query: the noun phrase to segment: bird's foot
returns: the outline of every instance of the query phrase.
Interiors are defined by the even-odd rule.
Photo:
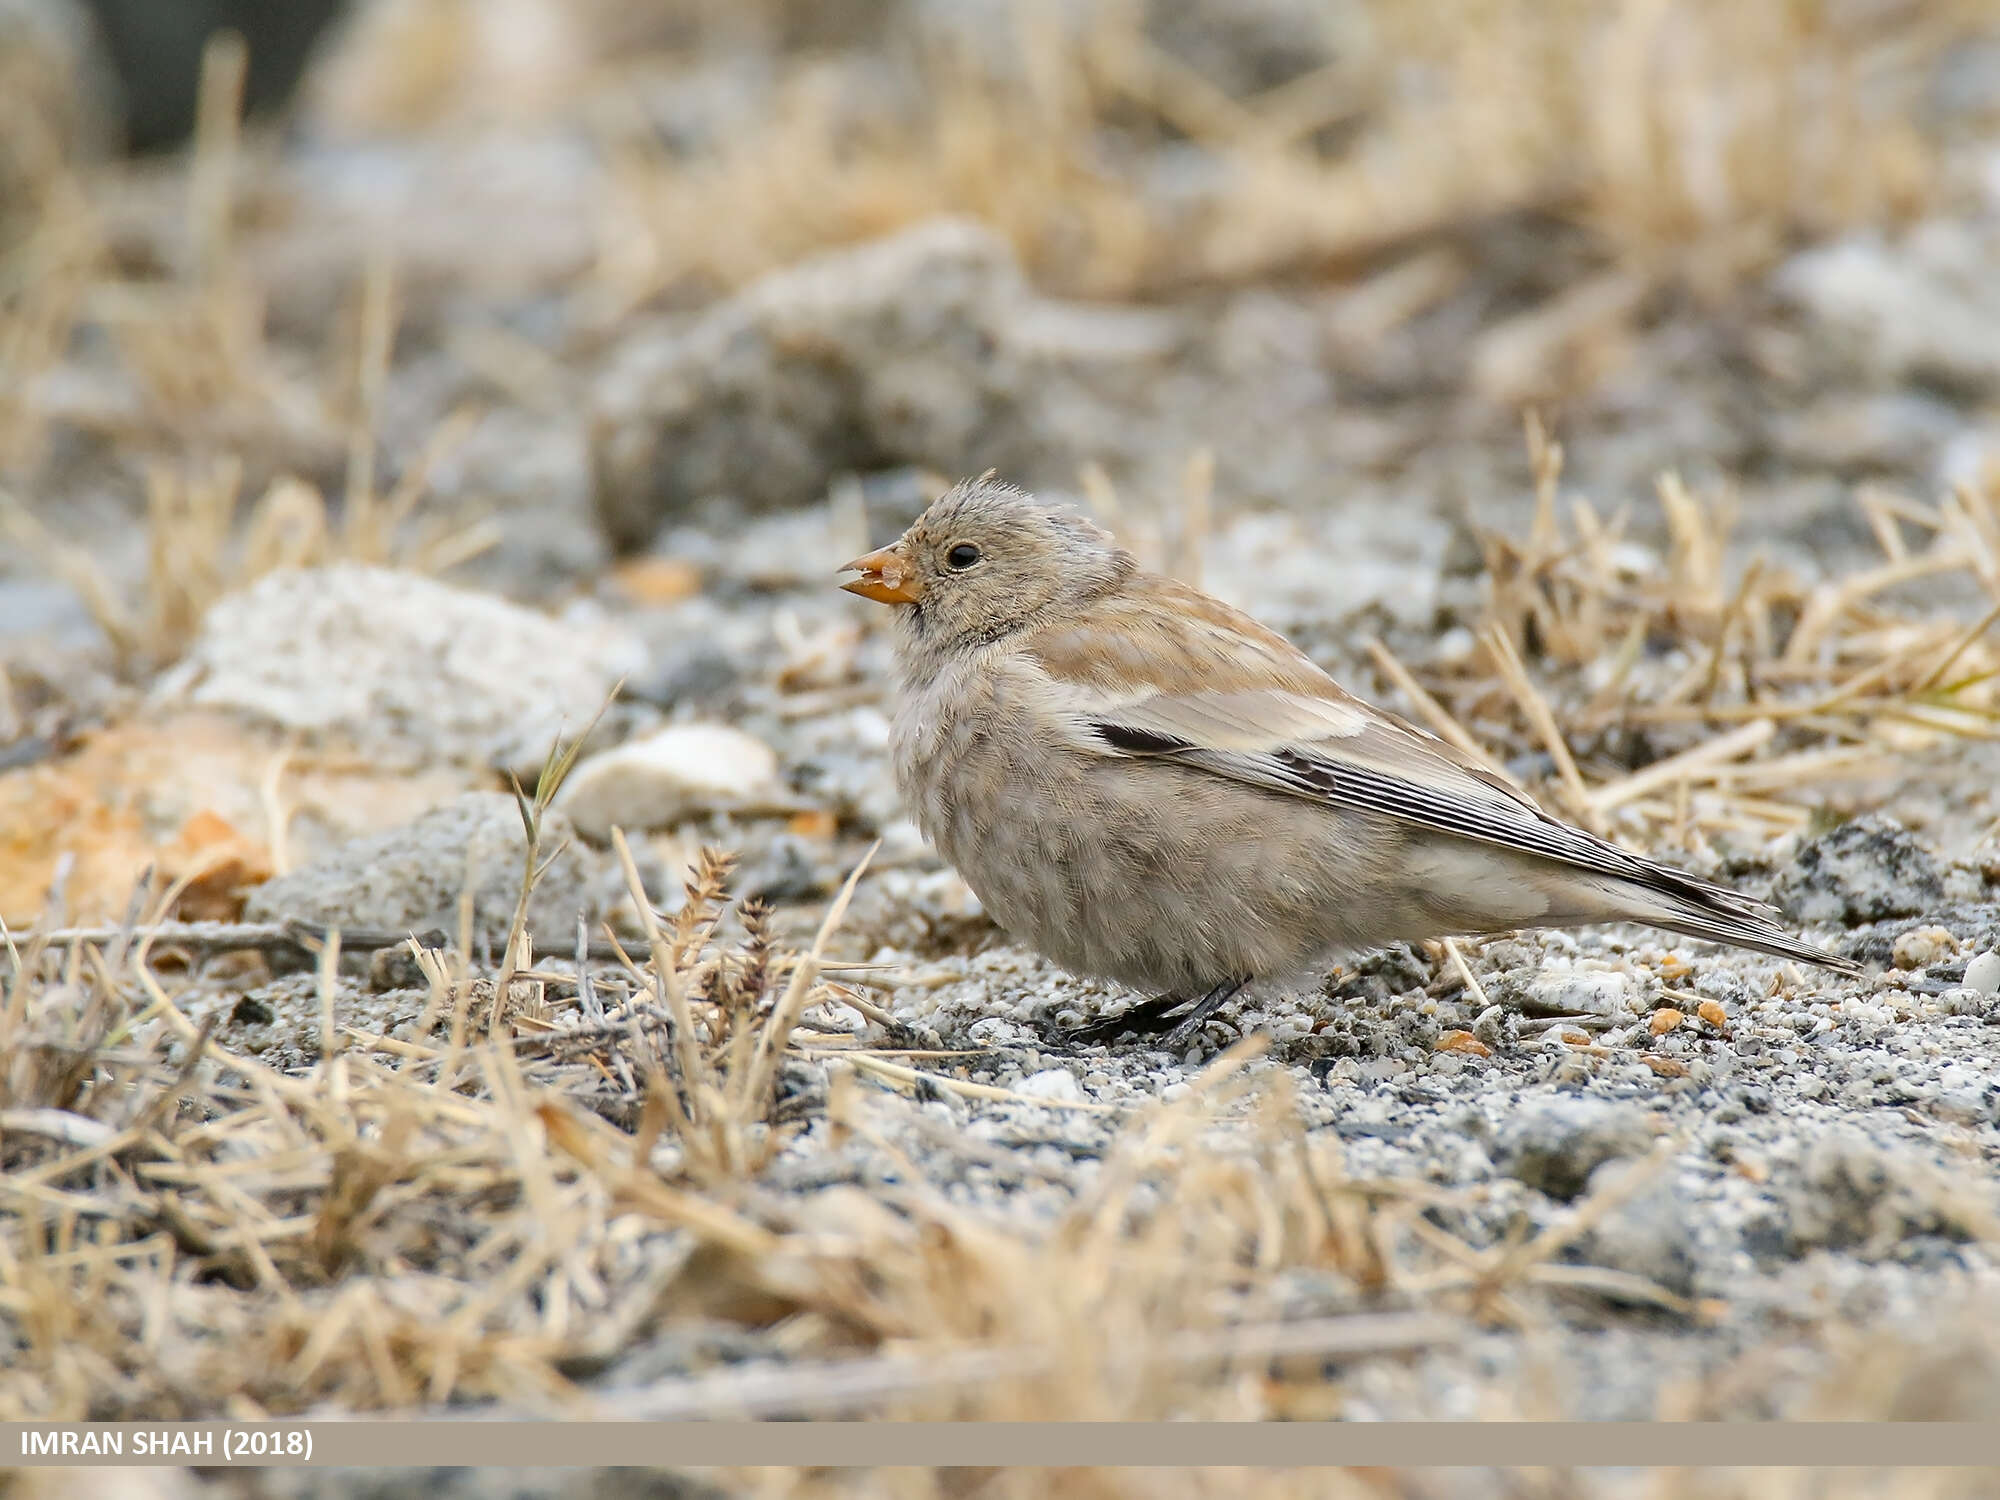
[[[1171,1051],[1180,1051],[1190,1043],[1203,1025],[1220,1007],[1244,988],[1250,981],[1246,978],[1237,978],[1220,982],[1203,995],[1189,1014],[1166,1036],[1164,1045]]]
[[[1081,1026],[1065,1029],[1062,1034],[1066,1040],[1087,1044],[1110,1041],[1129,1031],[1145,1037],[1165,1031],[1164,1045],[1171,1051],[1184,1048],[1210,1016],[1249,982],[1246,978],[1220,982],[1194,1001],[1186,1016],[1177,1018],[1174,1013],[1190,1003],[1185,997],[1171,994],[1136,1003],[1116,1014]]]
[[[1063,1039],[1087,1045],[1110,1041],[1128,1030],[1145,1036],[1169,1029],[1171,1013],[1190,1003],[1185,996],[1166,994],[1132,1004],[1118,1013],[1078,1026],[1061,1028],[1060,1035]]]

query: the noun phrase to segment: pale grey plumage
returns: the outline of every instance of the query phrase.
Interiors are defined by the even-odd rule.
[[[897,606],[899,678],[892,743],[897,780],[917,824],[1005,929],[1067,969],[1190,998],[1226,981],[1297,975],[1325,957],[1397,940],[1626,919],[1854,973],[1855,965],[1791,938],[1762,905],[1561,823],[1446,743],[1346,693],[1288,641],[1201,592],[1142,570],[1098,528],[988,478],[960,485],[934,504],[894,546],[858,560],[852,590]]]

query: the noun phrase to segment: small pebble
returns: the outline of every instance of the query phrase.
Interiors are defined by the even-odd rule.
[[[774,752],[757,738],[723,724],[680,723],[587,759],[576,767],[557,802],[586,837],[607,842],[612,828],[641,829],[663,827],[688,816],[712,810],[785,810],[791,806]]]
[[[1491,1049],[1472,1033],[1462,1030],[1450,1030],[1440,1035],[1433,1049],[1440,1053],[1460,1053],[1481,1056],[1491,1056]]]
[[[1992,997],[1968,986],[1952,988],[1939,997],[1939,1009],[1946,1015],[1983,1017],[1991,1007]]]
[[[1015,1091],[1030,1097],[1072,1102],[1081,1102],[1084,1098],[1084,1092],[1074,1076],[1067,1069],[1049,1068],[1032,1074],[1022,1080]]]
[[[1897,968],[1907,971],[1919,969],[1955,952],[1958,946],[1957,940],[1949,930],[1937,925],[1928,925],[1912,929],[1896,939],[1892,951],[1892,961]]]
[[[1965,987],[1989,996],[2000,993],[2000,952],[1988,950],[1974,957],[1967,965],[1962,981]]]

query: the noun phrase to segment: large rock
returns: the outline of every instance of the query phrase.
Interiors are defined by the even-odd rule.
[[[1943,875],[1934,857],[1900,824],[1875,814],[1848,822],[1803,846],[1775,883],[1774,897],[1789,915],[1803,923],[1839,922],[1850,925],[1932,911],[1944,898]]]
[[[1523,1101],[1501,1133],[1495,1160],[1508,1175],[1560,1201],[1570,1201],[1583,1194],[1597,1168],[1614,1159],[1644,1156],[1655,1139],[1644,1115],[1632,1106],[1588,1098],[1559,1097]]]
[[[1890,388],[1912,380],[1972,392],[1989,392],[2000,385],[2000,281],[1992,270],[1999,249],[1990,233],[1955,221],[1936,220],[1892,241],[1871,230],[1804,252],[1779,269],[1774,282],[1777,292],[1807,315],[1808,330],[1836,362],[1870,383]]]
[[[1807,1152],[1798,1176],[1782,1193],[1792,1253],[1801,1255],[1818,1248],[1852,1251],[1870,1260],[1892,1256],[1913,1237],[1933,1237],[1949,1241],[1971,1239],[1992,1232],[1993,1206],[1987,1184],[1969,1172],[1945,1173],[1929,1158],[1901,1145],[1881,1144],[1846,1126],[1818,1134]]]
[[[835,475],[920,464],[954,477],[995,465],[1020,480],[1073,477],[1090,382],[1073,378],[1083,365],[1131,366],[1165,350],[1175,325],[1152,314],[1073,307],[1040,299],[1027,288],[1004,240],[973,222],[944,218],[772,274],[679,331],[646,330],[629,339],[596,382],[592,423],[593,482],[600,521],[614,546],[636,549],[700,501],[719,497],[756,510],[784,509],[817,500]]]
[[[155,690],[165,700],[233,710],[280,727],[352,743],[379,756],[413,763],[468,762],[506,767],[530,782],[553,738],[580,731],[605,701],[620,677],[644,667],[645,653],[637,639],[596,619],[555,619],[489,595],[462,590],[416,575],[354,564],[275,572],[211,607],[189,656]]]
[[[244,916],[253,922],[296,918],[356,928],[420,931],[438,928],[456,940],[460,892],[471,887],[475,935],[492,945],[503,941],[517,902],[524,869],[525,835],[516,803],[509,794],[468,793],[400,827],[350,840],[319,860],[258,887],[247,900]],[[539,881],[528,913],[531,930],[545,941],[568,941],[580,914],[594,919],[612,893],[606,868],[577,844],[574,827],[558,812],[545,815],[542,859],[553,859]]]
[[[1623,1191],[1622,1174],[1634,1172],[1654,1174],[1616,1203],[1568,1248],[1564,1258],[1572,1263],[1599,1266],[1634,1274],[1676,1295],[1692,1296],[1697,1265],[1694,1225],[1701,1210],[1671,1175],[1672,1167],[1660,1172],[1649,1164],[1610,1159],[1591,1173],[1583,1196],[1594,1198],[1600,1192]]]

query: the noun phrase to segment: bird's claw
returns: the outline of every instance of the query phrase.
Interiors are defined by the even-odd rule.
[[[1148,1035],[1164,1030],[1172,1013],[1189,1003],[1184,996],[1162,995],[1135,1003],[1116,1013],[1078,1026],[1061,1028],[1059,1034],[1063,1040],[1088,1045],[1110,1042],[1127,1031]]]
[[[1214,1013],[1249,982],[1246,978],[1220,982],[1194,1001],[1191,1011],[1177,1019],[1173,1014],[1189,1003],[1183,996],[1163,995],[1137,1003],[1112,1016],[1062,1031],[1064,1039],[1088,1045],[1112,1040],[1130,1030],[1143,1036],[1166,1032],[1161,1044],[1172,1052],[1185,1048]]]

